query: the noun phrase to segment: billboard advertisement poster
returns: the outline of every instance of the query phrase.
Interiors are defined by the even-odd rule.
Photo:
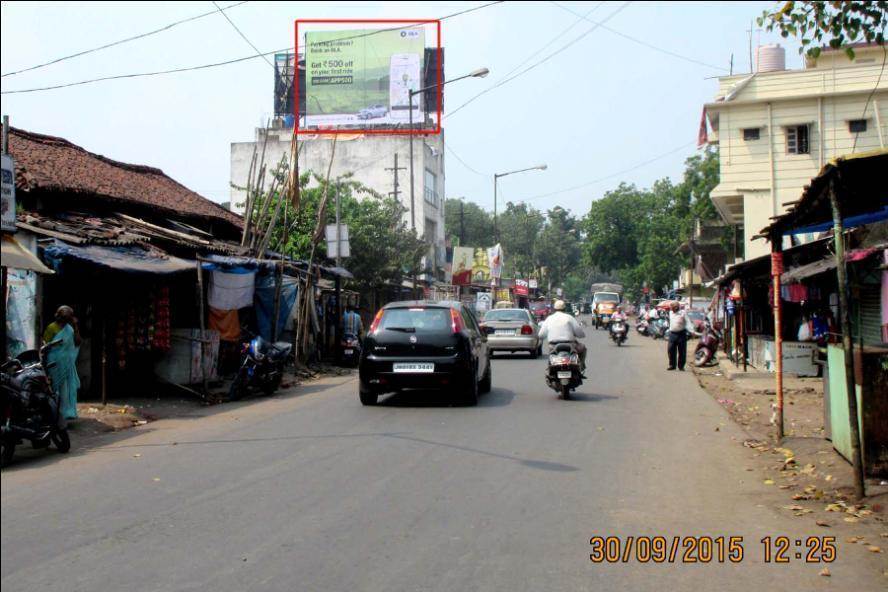
[[[503,256],[502,248],[500,244],[497,244],[487,250],[488,259],[488,263],[490,270],[490,278],[500,278],[502,274]]]
[[[515,295],[522,296],[527,296],[529,293],[529,288],[528,281],[524,279],[519,279],[515,279],[514,291]]]
[[[307,31],[305,37],[306,89],[306,126],[325,126],[358,125],[363,126],[405,124],[410,120],[410,92],[422,88],[425,47],[425,30],[420,26],[383,29],[346,29],[322,31]],[[421,122],[421,94],[413,96],[413,117],[415,122]]]
[[[482,247],[474,249],[474,257],[472,267],[472,284],[489,284],[491,277],[487,249]]]
[[[531,289],[538,289],[539,285],[538,286],[538,281],[536,278],[532,278],[528,280],[530,290]]]
[[[474,251],[472,247],[454,247],[453,252],[452,275],[452,285],[468,285],[472,283],[472,275]]]

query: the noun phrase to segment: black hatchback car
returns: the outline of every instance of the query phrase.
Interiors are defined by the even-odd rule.
[[[488,392],[491,387],[492,373],[486,334],[479,325],[473,313],[459,301],[405,301],[388,304],[377,312],[366,337],[359,366],[360,400],[365,405],[375,405],[380,394],[405,389],[432,389],[448,391],[461,402],[470,405],[476,404],[480,393]]]

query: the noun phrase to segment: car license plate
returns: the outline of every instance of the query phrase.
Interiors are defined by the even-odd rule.
[[[558,372],[557,373],[557,378],[560,379],[568,379],[572,378],[572,373],[570,372],[564,372],[560,371]]]
[[[434,363],[393,363],[393,372],[398,373],[434,373]]]
[[[516,335],[516,330],[514,329],[499,329],[495,330],[495,335],[508,335],[512,336]]]
[[[344,352],[345,355],[352,355],[354,351],[353,349],[345,349]]]

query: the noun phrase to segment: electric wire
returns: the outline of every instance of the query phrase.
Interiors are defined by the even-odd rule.
[[[146,72],[114,75],[61,84],[17,90],[3,90],[0,95],[11,94],[19,94],[54,90],[106,81],[133,78],[154,76],[194,71],[230,65],[251,60],[262,57],[294,50],[294,46],[267,52],[206,64]],[[436,20],[445,20],[466,14],[504,2],[506,0],[499,0],[443,16]],[[408,28],[418,23],[413,23],[387,30],[395,30]],[[383,32],[383,29],[360,35],[367,36]],[[339,40],[329,40],[326,42],[333,42]],[[214,14],[218,11],[214,11],[210,14]],[[355,38],[350,37],[341,39]]]
[[[218,12],[223,16],[239,35],[258,55],[264,59],[268,65],[274,67],[274,64],[264,55],[261,52],[244,34],[218,4],[215,0],[212,0],[213,5],[217,8]]]
[[[629,35],[588,18],[588,15],[582,15],[572,9],[553,0],[550,0],[550,3],[580,18],[589,22],[598,24],[604,29],[614,34],[641,45],[665,54],[688,62],[723,71],[729,71],[729,69],[724,67],[711,64],[686,56],[677,53],[636,38]]]
[[[51,60],[47,62],[43,63],[0,75],[0,77],[7,77],[41,68],[67,60],[89,54],[132,41],[144,38],[170,29],[176,26],[224,11],[247,3],[250,0],[245,0],[226,6],[220,9],[207,12],[174,22],[157,29],[109,43],[93,48]]]
[[[482,96],[512,81],[529,72],[558,55],[589,35],[599,28],[602,24],[610,20],[631,4],[631,0],[622,4],[599,23],[594,25],[583,33],[547,56],[525,68],[517,73],[505,78],[494,85],[478,93],[455,109],[444,116],[446,118],[451,116],[458,112]]]

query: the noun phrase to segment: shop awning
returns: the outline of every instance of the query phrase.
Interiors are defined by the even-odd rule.
[[[25,248],[10,234],[2,234],[2,266],[10,268],[34,271],[39,273],[50,274],[54,272],[51,269],[42,263],[38,257]]]
[[[781,275],[781,283],[786,284],[795,282],[830,271],[836,268],[836,263],[835,258],[829,258],[792,268]]]
[[[44,257],[56,271],[63,271],[69,263],[93,265],[104,269],[128,273],[159,274],[163,275],[196,270],[196,262],[168,255],[159,249],[140,246],[123,246],[109,247],[93,245],[85,246],[75,246],[56,241],[55,243],[44,247]]]

